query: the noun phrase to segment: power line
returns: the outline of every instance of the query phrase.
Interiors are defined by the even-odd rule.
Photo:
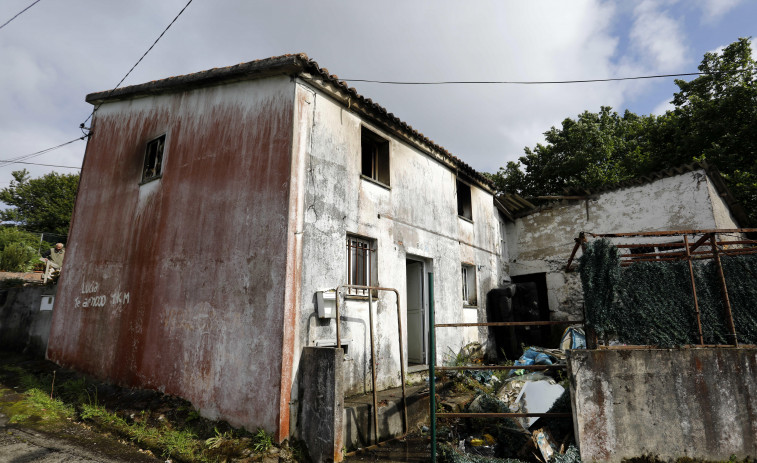
[[[192,2],[194,0],[189,0],[153,43],[147,50],[131,68],[126,74],[118,83],[108,94],[106,97],[113,93],[125,80],[137,66],[146,56],[153,48],[168,30],[176,21],[179,17],[186,9]],[[97,105],[93,110],[80,127],[83,128],[86,123],[93,117],[94,113],[99,107],[101,105]]]
[[[4,24],[0,25],[0,29],[1,29],[7,25],[23,13],[40,1],[41,0],[35,0],[35,1],[4,23]]]
[[[339,79],[346,82],[357,82],[400,85],[437,85],[460,84],[500,84],[523,85],[562,84],[592,83],[649,79],[692,76],[710,75],[718,73],[696,72],[682,73],[639,76],[597,79],[570,80],[554,81],[389,81],[365,79]],[[737,72],[751,72],[751,70],[738,70]]]
[[[9,162],[4,160],[0,160],[0,162],[7,162],[9,163],[5,165],[16,164],[34,165],[41,166],[54,167],[65,168],[76,169],[81,170],[81,167],[70,166],[58,165],[39,163],[27,162],[21,161],[17,161]]]
[[[0,160],[0,167],[4,167],[16,163],[22,163],[22,161],[38,156],[70,144],[83,139],[87,138],[87,136],[84,136],[77,138],[58,145],[35,152],[19,156],[18,157],[6,160]]]

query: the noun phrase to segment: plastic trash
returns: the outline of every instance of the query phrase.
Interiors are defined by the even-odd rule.
[[[566,328],[561,338],[560,347],[561,350],[576,349],[586,349],[586,341],[585,334],[582,328],[575,326],[571,326]]]

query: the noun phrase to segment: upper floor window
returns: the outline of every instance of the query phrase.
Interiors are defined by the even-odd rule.
[[[162,173],[163,156],[164,152],[166,135],[165,134],[148,142],[146,149],[142,174],[142,183],[159,178]]]
[[[390,184],[389,158],[389,141],[381,137],[365,127],[361,127],[361,171],[362,175],[387,186]]]
[[[375,284],[376,262],[375,256],[376,246],[376,241],[351,235],[347,235],[347,285],[371,286]],[[350,288],[347,294],[368,295],[367,290]]]
[[[476,306],[477,304],[476,270],[475,266],[467,264],[462,264],[462,294],[463,304],[467,306]]]
[[[459,216],[472,221],[471,187],[458,179],[456,183],[457,193],[457,207]]]

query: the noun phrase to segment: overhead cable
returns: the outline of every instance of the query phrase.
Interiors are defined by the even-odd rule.
[[[22,10],[11,18],[1,25],[0,24],[0,29],[1,29],[7,25],[23,13],[40,1],[41,0],[35,0],[35,1]]]
[[[4,160],[0,160],[0,164],[2,162],[7,162],[9,163],[5,165],[15,164],[34,165],[39,166],[54,167],[65,168],[76,169],[81,170],[81,167],[72,166],[56,165],[51,164],[39,163],[20,161],[15,161],[9,162]]]
[[[23,163],[20,161],[24,161],[29,159],[46,153],[70,144],[80,140],[84,140],[88,136],[83,136],[58,145],[38,151],[31,153],[19,156],[18,157],[6,160],[0,160],[0,167],[5,167],[5,166],[17,163]]]
[[[437,85],[460,84],[499,84],[522,85],[564,84],[590,83],[620,81],[637,80],[663,78],[708,75],[717,74],[719,73],[699,72],[692,72],[688,73],[682,73],[638,76],[596,79],[568,80],[556,81],[389,81],[365,79],[339,79],[346,82],[356,82],[386,84],[399,85]],[[733,72],[751,72],[751,70],[744,69]]]
[[[140,63],[153,48],[173,24],[192,2],[194,0],[189,0],[168,25],[152,44],[139,59],[116,85],[114,88],[109,91],[108,96],[114,92],[126,79],[131,73]],[[99,107],[101,105],[97,105],[86,119],[80,126],[82,128],[93,117],[94,113]]]

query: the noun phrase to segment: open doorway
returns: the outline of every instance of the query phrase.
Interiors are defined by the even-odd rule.
[[[406,317],[405,337],[407,344],[407,358],[408,366],[423,365],[427,364],[426,350],[427,330],[428,290],[425,277],[428,263],[420,258],[407,258],[406,263],[406,293],[405,297]]]

